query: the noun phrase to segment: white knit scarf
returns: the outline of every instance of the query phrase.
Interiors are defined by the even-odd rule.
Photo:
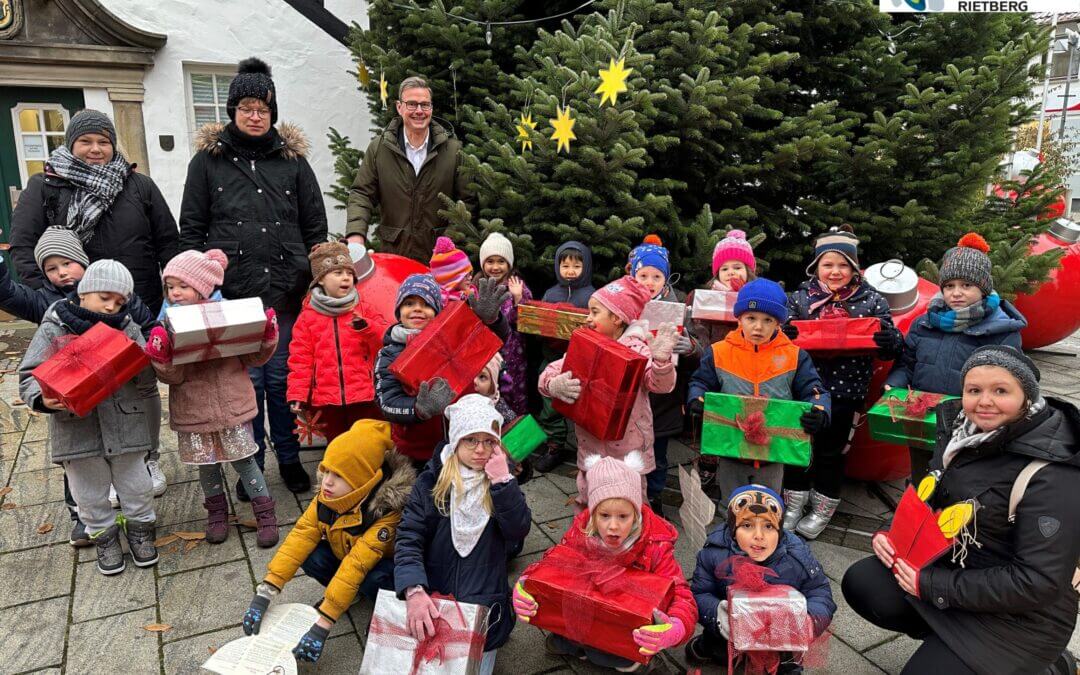
[[[485,472],[471,469],[459,462],[459,473],[463,489],[459,492],[455,487],[451,491],[451,505],[450,514],[452,541],[456,551],[463,558],[468,556],[476,546],[490,518],[490,514],[484,506],[485,497],[488,490],[485,480]],[[447,444],[440,455],[444,465],[454,450],[453,445]]]

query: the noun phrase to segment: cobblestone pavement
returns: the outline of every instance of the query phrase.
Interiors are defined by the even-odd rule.
[[[16,368],[33,328],[24,322],[0,325],[0,487],[0,610],[0,673],[196,673],[212,650],[242,635],[240,620],[272,552],[255,547],[254,531],[238,522],[224,545],[178,542],[162,548],[160,564],[147,570],[130,565],[123,574],[108,579],[95,570],[93,549],[74,550],[67,541],[71,523],[63,503],[62,471],[48,460],[45,416],[33,414],[18,400]],[[866,484],[850,483],[845,489],[842,512],[818,542],[811,544],[831,581],[839,610],[833,622],[827,673],[897,673],[918,643],[867,624],[845,605],[838,585],[846,566],[868,554],[868,537],[891,515],[885,500],[899,498],[900,484],[883,484],[875,495]],[[513,561],[509,574],[512,579],[561,537],[572,517],[568,497],[575,492],[572,467],[565,465],[558,472],[535,478],[524,487],[535,521],[521,556]],[[156,502],[160,535],[202,530],[204,514],[196,470],[178,462],[174,434],[162,431],[162,461],[171,486]],[[318,667],[301,666],[301,672],[357,673],[362,657],[372,605],[366,600],[355,605],[335,626]],[[520,624],[499,654],[496,673],[592,672],[590,665],[545,655],[541,630]],[[1037,353],[1045,389],[1080,403],[1080,375],[1077,370],[1080,339],[1055,345],[1057,353]],[[293,495],[284,488],[272,457],[267,457],[267,478],[277,502],[282,539],[312,497],[311,493]],[[301,573],[286,588],[277,602],[316,602],[321,596],[321,586]],[[653,673],[685,673],[687,669],[681,651],[654,662]],[[670,487],[676,486],[674,463],[687,463],[693,455],[685,445],[672,443]],[[680,541],[676,556],[689,576],[696,552]],[[664,495],[666,515],[677,523],[678,493],[670,488]],[[301,456],[313,476],[322,452],[312,449]],[[238,520],[251,519],[250,508],[229,495]],[[146,630],[150,624],[168,624],[163,633]],[[1080,639],[1074,634],[1072,650],[1080,654]]]

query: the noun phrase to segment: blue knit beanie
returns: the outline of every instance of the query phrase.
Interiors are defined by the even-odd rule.
[[[408,297],[413,296],[420,298],[435,310],[436,314],[443,310],[440,286],[431,274],[412,274],[403,281],[398,291],[395,306],[395,317],[399,319],[398,313],[401,306]]]
[[[780,323],[786,323],[788,316],[787,297],[782,287],[776,282],[763,278],[759,278],[748,283],[739,290],[734,308],[734,314],[736,318],[748,311],[756,311],[765,313],[773,317]]]
[[[669,253],[658,236],[650,234],[646,236],[643,243],[631,250],[629,258],[630,268],[630,275],[634,277],[640,268],[647,267],[653,267],[661,271],[666,279],[670,276],[670,270]]]

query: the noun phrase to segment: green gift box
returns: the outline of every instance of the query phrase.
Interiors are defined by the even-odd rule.
[[[524,415],[511,423],[509,429],[503,433],[502,442],[509,456],[516,462],[520,462],[534,451],[547,440],[547,436],[536,420],[532,415]]]
[[[875,440],[903,445],[922,447],[932,447],[936,440],[937,417],[935,409],[942,402],[959,398],[909,389],[895,388],[885,393],[867,412],[870,435]]]
[[[800,419],[813,405],[805,402],[714,393],[707,393],[705,397],[701,449],[704,454],[761,462],[780,463],[803,467],[809,466],[811,457],[810,437],[802,428]]]

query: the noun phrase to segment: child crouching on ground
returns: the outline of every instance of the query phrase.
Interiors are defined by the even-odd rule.
[[[648,393],[669,393],[674,389],[676,376],[671,357],[677,338],[677,332],[672,324],[661,324],[655,337],[651,336],[646,323],[639,320],[645,304],[651,297],[649,290],[627,275],[603,287],[589,299],[590,313],[586,324],[588,328],[619,342],[648,359],[641,386],[634,394],[634,402],[625,434],[620,440],[602,441],[583,428],[577,429],[578,445],[578,506],[583,506],[587,498],[584,459],[591,455],[612,456],[620,460],[634,450],[642,453],[645,475],[656,468],[653,446],[653,420]],[[547,366],[539,378],[539,390],[542,395],[573,404],[581,394],[581,383],[571,371],[562,372],[564,358],[560,358]],[[646,492],[646,478],[642,475],[642,493]]]
[[[104,575],[118,574],[126,568],[117,519],[109,500],[110,485],[114,485],[123,507],[120,522],[136,566],[148,567],[157,563],[153,484],[144,459],[152,447],[151,426],[142,391],[154,386],[154,372],[149,366],[94,408],[86,417],[79,417],[65,408],[61,401],[45,397],[32,371],[52,356],[65,336],[80,336],[99,322],[118,330],[140,345],[145,344],[139,327],[126,311],[135,284],[130,273],[119,261],[104,259],[90,265],[82,279],[78,295],[56,302],[47,310],[19,368],[19,395],[30,409],[48,414],[50,460],[63,466],[80,517],[97,549],[97,568]]]
[[[607,556],[616,564],[671,578],[675,588],[670,605],[656,608],[655,624],[642,626],[632,633],[641,654],[650,655],[683,644],[693,633],[698,613],[692,594],[674,554],[674,548],[678,535],[674,526],[655,514],[643,501],[640,487],[642,466],[640,453],[634,452],[626,457],[626,461],[593,455],[587,459],[588,508],[579,513],[563,537],[560,543],[595,556]],[[566,637],[552,633],[546,638],[545,647],[548,653],[587,659],[594,664],[624,672],[636,670],[640,664],[572,641]],[[514,587],[514,611],[526,623],[538,612],[539,606],[535,598],[525,591],[524,582],[541,561],[526,569]]]
[[[728,504],[727,519],[709,534],[704,548],[699,552],[691,586],[699,610],[699,621],[704,627],[703,634],[691,640],[686,647],[687,659],[693,663],[727,663],[730,634],[727,595],[730,580],[724,577],[730,573],[733,559],[743,555],[758,565],[771,569],[776,575],[764,577],[770,583],[791,586],[805,596],[815,638],[824,632],[831,622],[836,606],[832,597],[829,580],[807,544],[795,534],[780,529],[784,505],[777,493],[762,485],[747,485],[735,489]],[[793,661],[791,653],[781,653],[780,673],[802,672],[802,668]]]
[[[257,413],[255,392],[246,368],[262,365],[269,360],[277,346],[278,334],[274,310],[266,310],[267,322],[258,352],[180,365],[172,363],[173,350],[168,332],[160,325],[153,329],[145,349],[161,381],[169,386],[170,427],[177,432],[178,454],[184,464],[197,466],[207,512],[206,541],[212,544],[223,543],[228,537],[228,500],[224,490],[223,463],[229,463],[238,474],[247,494],[253,496],[251,503],[257,526],[257,545],[269,548],[278,542],[275,503],[254,457],[258,449],[253,437],[252,422]],[[169,261],[162,272],[168,306],[184,306],[210,302],[216,288],[222,284],[228,259],[222,250],[212,249],[204,253],[193,250],[185,251]]]

